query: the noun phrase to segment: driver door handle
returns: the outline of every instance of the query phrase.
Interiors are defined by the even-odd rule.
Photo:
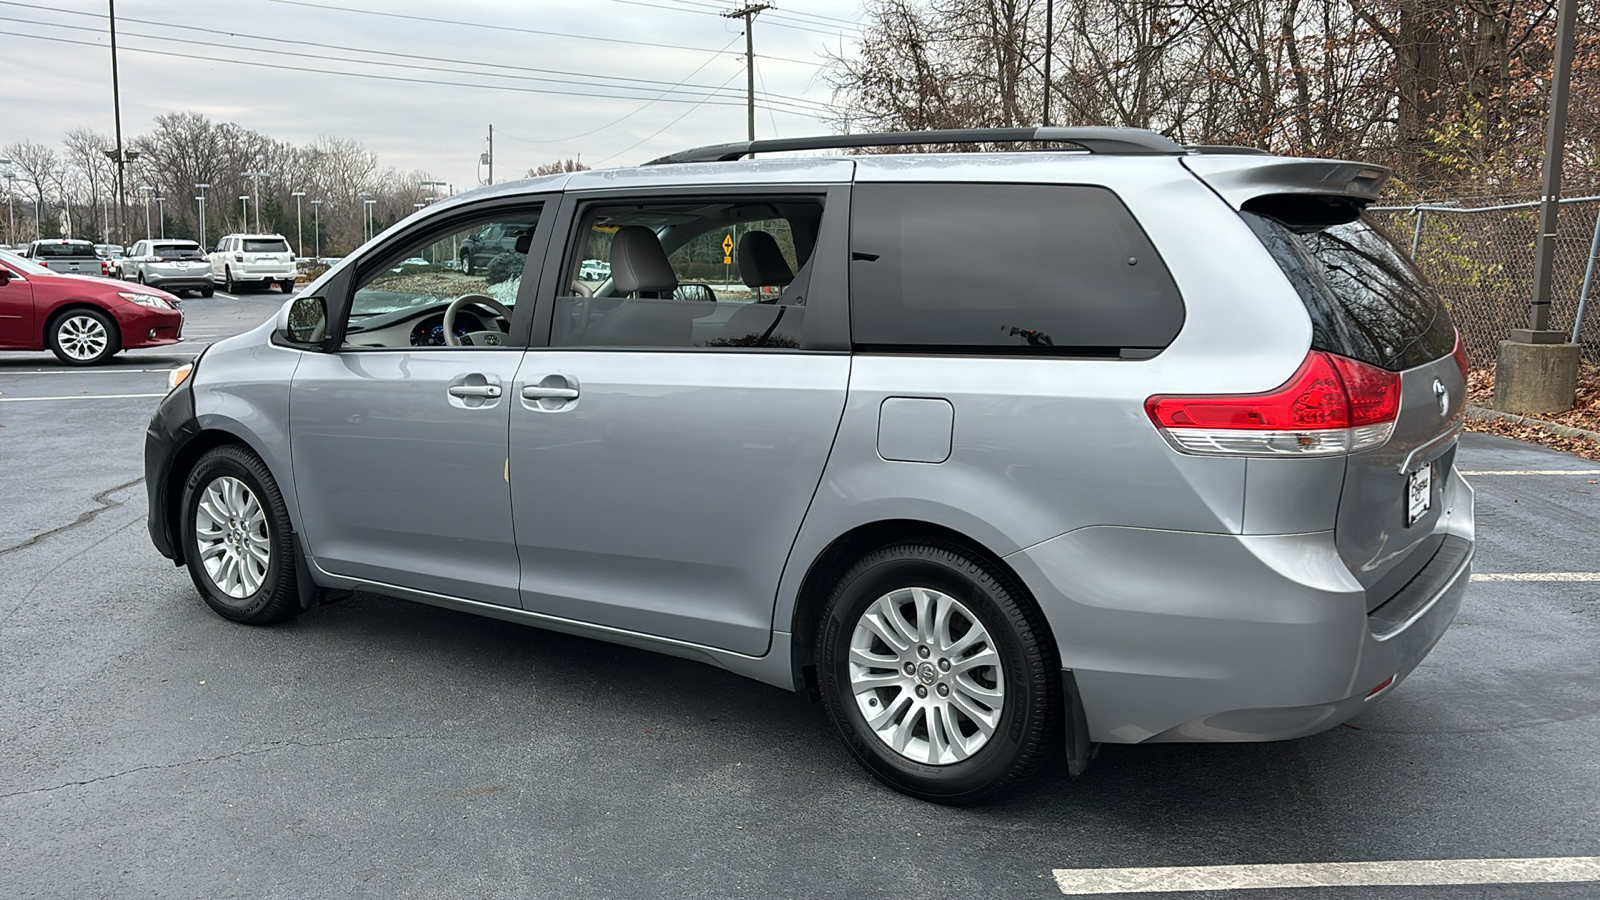
[[[568,388],[537,386],[529,385],[522,388],[521,396],[525,399],[534,400],[545,399],[576,400],[579,396],[579,391],[574,388]]]
[[[502,393],[501,387],[497,385],[456,385],[449,387],[448,392],[453,396],[463,398],[479,398],[496,399],[500,397]]]

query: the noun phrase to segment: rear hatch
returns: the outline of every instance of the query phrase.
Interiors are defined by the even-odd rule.
[[[1349,455],[1334,536],[1341,557],[1367,591],[1369,612],[1390,598],[1424,567],[1443,543],[1443,533],[1434,534],[1444,511],[1440,494],[1452,467],[1465,404],[1465,380],[1456,331],[1443,301],[1396,243],[1363,219],[1325,226],[1299,224],[1254,211],[1248,202],[1242,214],[1299,293],[1313,322],[1312,347],[1400,374],[1400,406],[1391,437],[1378,447]]]
[[[275,265],[279,267],[292,261],[286,240],[279,238],[271,238],[261,239],[247,238],[242,241],[242,252],[237,255],[240,260],[251,265]]]

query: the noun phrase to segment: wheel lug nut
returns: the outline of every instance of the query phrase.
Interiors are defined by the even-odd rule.
[[[914,676],[916,668],[914,663],[910,662],[906,662],[904,665],[904,671],[907,676]]]
[[[925,646],[919,646],[918,651],[918,655],[922,658],[927,659],[930,655],[930,650]]]
[[[948,659],[941,658],[938,664],[941,671],[950,671],[951,665]]]
[[[943,683],[939,683],[936,688],[937,693],[942,697],[947,697],[949,694],[949,686]]]
[[[925,698],[927,695],[927,690],[925,686],[919,685],[916,688],[916,693],[919,698]]]

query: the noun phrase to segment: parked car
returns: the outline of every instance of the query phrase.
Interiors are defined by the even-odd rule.
[[[465,237],[459,243],[459,269],[469,276],[477,273],[502,253],[513,252],[518,237],[531,231],[529,223],[495,223]]]
[[[258,286],[264,289],[276,283],[285,295],[293,291],[297,273],[288,242],[281,234],[235,234],[222,237],[209,255],[210,267],[214,284],[220,284],[225,291],[233,293],[244,287]]]
[[[61,362],[78,367],[104,363],[121,350],[174,344],[181,340],[184,317],[174,296],[147,286],[134,289],[120,282],[76,275],[63,275],[8,251],[0,250],[0,350],[51,350]]]
[[[1465,356],[1446,307],[1396,244],[1361,217],[1390,174],[1382,166],[1180,145],[1146,130],[1027,128],[918,134],[916,142],[1048,141],[1076,152],[936,153],[739,161],[755,152],[906,144],[899,134],[744,142],[683,152],[629,172],[578,172],[495,186],[438,203],[318,278],[263,328],[210,345],[156,411],[145,448],[151,537],[220,616],[252,625],[280,621],[359,589],[683,656],[820,698],[853,756],[888,786],[941,803],[976,803],[1025,779],[1057,750],[1077,774],[1099,743],[1283,740],[1331,729],[1396,690],[1447,630],[1468,583],[1474,547],[1473,491],[1453,465],[1465,398]],[[461,272],[393,273],[398,261],[512,226],[530,231],[515,247],[526,273],[494,284]],[[719,298],[705,285],[676,300],[679,288],[738,224],[738,276],[770,297]],[[607,256],[611,280],[579,283],[584,258]]]
[[[203,297],[213,297],[214,287],[210,263],[199,244],[192,240],[148,240],[135,243],[128,258],[121,263],[121,277],[177,293],[194,290]]]
[[[32,242],[23,256],[57,273],[110,277],[110,262],[96,253],[93,243],[88,241],[65,239],[45,239]]]

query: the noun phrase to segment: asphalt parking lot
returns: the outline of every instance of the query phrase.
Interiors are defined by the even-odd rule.
[[[187,345],[126,353],[101,370],[67,370],[43,352],[0,355],[0,897],[1062,897],[1056,869],[1600,856],[1600,579],[1600,516],[1600,464],[1495,437],[1465,435],[1457,464],[1478,487],[1479,574],[1451,631],[1411,679],[1345,728],[1283,744],[1109,746],[1076,782],[1056,770],[994,805],[968,810],[935,807],[882,789],[852,763],[819,705],[700,664],[366,594],[270,629],[233,626],[206,610],[184,572],[157,555],[145,534],[142,431],[172,368],[210,341],[257,325],[283,301],[277,292],[185,301]],[[1161,895],[1230,898],[1594,898],[1600,883],[1284,889]]]

